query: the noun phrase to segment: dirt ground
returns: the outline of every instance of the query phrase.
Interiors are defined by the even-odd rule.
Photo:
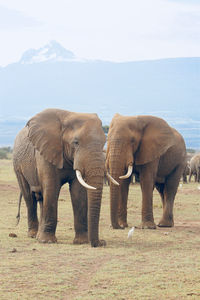
[[[56,235],[58,240],[58,244],[40,244],[36,240],[27,237],[27,227],[26,208],[23,200],[21,210],[21,219],[19,225],[15,227],[16,219],[19,189],[12,168],[11,161],[0,161],[0,200],[1,206],[0,245],[0,299],[74,299],[78,300],[99,299],[113,299],[117,300],[142,299],[200,299],[200,183],[180,184],[175,202],[174,209],[175,226],[171,228],[158,228],[154,230],[145,230],[135,229],[132,239],[128,239],[127,235],[130,228],[140,223],[141,215],[141,195],[140,186],[135,184],[130,186],[130,192],[128,206],[128,218],[129,228],[122,230],[114,230],[110,227],[109,192],[109,187],[105,185],[103,194],[100,225],[100,237],[106,240],[108,246],[101,248],[92,248],[88,245],[73,245],[74,234],[72,209],[67,185],[63,186],[59,199],[59,206],[58,213],[59,219]],[[157,224],[162,214],[162,207],[159,195],[155,191],[154,196],[154,216]]]

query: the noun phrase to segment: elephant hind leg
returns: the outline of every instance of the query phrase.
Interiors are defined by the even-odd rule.
[[[82,244],[87,243],[89,242],[88,237],[88,225],[87,218],[88,210],[87,197],[87,193],[84,187],[81,186],[79,182],[78,182],[76,178],[74,181],[70,183],[70,192],[73,210],[74,216],[74,221],[75,237],[73,241],[74,244]]]
[[[169,175],[164,184],[162,194],[161,192],[161,196],[163,204],[163,215],[158,225],[160,227],[174,227],[173,210],[174,201],[177,191],[182,172],[182,167],[180,166],[175,169],[173,173]]]
[[[156,188],[158,191],[160,195],[163,207],[163,216],[158,225],[160,227],[172,227],[173,225],[171,221],[170,222],[171,218],[168,214],[170,210],[170,208],[169,207],[167,211],[167,199],[166,201],[167,196],[167,192],[165,188],[165,184],[160,184],[156,183]]]
[[[37,202],[33,194],[31,193],[29,184],[28,183],[22,174],[18,172],[16,172],[17,179],[20,187],[20,189],[25,200],[26,205],[27,209],[28,223],[28,236],[32,238],[35,238],[37,234],[38,228],[37,206]]]
[[[164,206],[164,190],[165,184],[163,183],[156,183],[155,186],[160,195],[163,206]]]

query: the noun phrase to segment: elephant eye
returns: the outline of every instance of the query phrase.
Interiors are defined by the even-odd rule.
[[[131,138],[131,144],[134,144],[135,142],[135,138]]]
[[[73,143],[76,147],[77,145],[78,147],[79,143],[78,139],[74,139]]]

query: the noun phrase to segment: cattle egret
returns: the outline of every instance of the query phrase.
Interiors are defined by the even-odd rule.
[[[128,235],[128,239],[131,239],[133,235],[134,231],[135,228],[133,227],[129,230]]]

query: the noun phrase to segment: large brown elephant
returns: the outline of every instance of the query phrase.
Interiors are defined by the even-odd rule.
[[[56,238],[55,234],[57,223],[57,208],[59,192],[63,184],[69,183],[70,192],[74,215],[74,222],[75,234],[74,243],[79,244],[91,242],[91,246],[95,247],[105,245],[105,241],[99,239],[98,228],[102,194],[103,180],[105,168],[103,153],[103,149],[105,142],[105,135],[102,129],[102,125],[100,120],[96,114],[78,113],[55,109],[47,109],[35,115],[19,133],[16,138],[13,151],[13,160],[14,168],[20,188],[26,203],[28,216],[28,236],[35,237],[41,242],[56,242]],[[37,202],[40,202],[40,221],[38,221],[37,212]]]
[[[140,182],[142,193],[142,219],[141,228],[156,229],[154,221],[152,205],[153,203],[153,190],[155,186],[161,195],[163,206],[163,216],[158,225],[162,227],[170,227],[174,225],[173,214],[173,205],[179,182],[185,166],[186,152],[185,144],[181,135],[174,129],[169,126],[163,119],[152,116],[122,116],[116,113],[111,122],[108,134],[106,167],[109,173],[115,180],[120,182],[120,187],[110,183],[111,219],[112,227],[116,229],[127,227],[127,202],[130,180],[132,173],[139,174]]]

